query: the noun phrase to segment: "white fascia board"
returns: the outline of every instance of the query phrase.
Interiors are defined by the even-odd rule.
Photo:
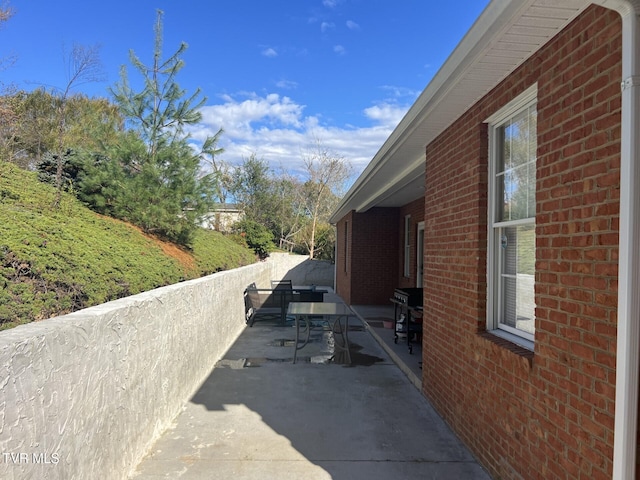
[[[386,184],[372,195],[364,198],[357,204],[353,210],[360,212],[366,211],[385,200],[404,188],[415,180],[420,176],[424,177],[425,167],[423,158],[418,159],[404,169],[398,172],[398,174],[388,179]]]

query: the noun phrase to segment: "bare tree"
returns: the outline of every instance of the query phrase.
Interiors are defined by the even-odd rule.
[[[64,135],[66,127],[66,114],[67,100],[73,88],[87,83],[98,82],[104,80],[104,74],[99,54],[100,50],[100,45],[86,46],[78,44],[73,44],[71,51],[64,55],[67,72],[67,82],[64,88],[59,91],[57,115],[58,119],[57,132],[57,156],[56,183],[57,193],[54,202],[54,207],[58,207],[60,202],[62,189],[62,178],[65,154],[64,150]]]
[[[12,16],[13,12],[9,6],[8,7],[8,2],[5,2],[0,8],[0,22],[3,22],[7,20]]]
[[[296,244],[295,240],[304,228],[305,220],[306,207],[303,194],[303,183],[296,177],[287,171],[281,166],[280,171],[274,179],[274,189],[277,195],[278,203],[278,207],[276,215],[278,230],[277,235],[281,248],[293,248]]]
[[[14,10],[10,7],[8,2],[4,1],[0,6],[0,27],[14,15]],[[3,58],[0,58],[0,71],[4,70],[12,65],[16,60],[15,55],[9,55]]]
[[[316,237],[319,221],[326,221],[343,192],[345,186],[352,173],[351,165],[342,157],[328,150],[320,141],[316,139],[316,145],[304,156],[304,163],[308,179],[304,185],[303,190],[307,214],[310,220],[309,237],[306,241],[308,245],[309,257],[314,259]]]
[[[12,9],[9,5],[8,2],[3,2],[1,6],[0,7],[0,24],[8,20],[14,13]]]
[[[232,175],[231,166],[219,156],[224,153],[224,148],[218,146],[219,140],[225,130],[221,128],[212,136],[207,138],[202,146],[200,155],[203,162],[208,165],[211,172],[213,174],[215,191],[214,196],[215,200],[222,204],[226,203],[227,197],[232,186]]]

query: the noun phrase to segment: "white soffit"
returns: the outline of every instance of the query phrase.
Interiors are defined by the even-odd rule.
[[[425,147],[474,104],[566,26],[590,4],[585,0],[494,0],[489,4],[362,173],[345,196],[331,218],[333,224],[350,211],[363,212],[375,206],[388,207],[401,206],[422,196],[424,191]]]

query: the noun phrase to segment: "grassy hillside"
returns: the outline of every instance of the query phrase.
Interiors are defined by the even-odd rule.
[[[256,257],[252,251],[217,232],[202,230],[198,232],[192,251],[188,252],[173,245],[144,234],[138,229],[123,222],[99,215],[86,208],[71,195],[64,195],[59,209],[52,209],[55,192],[53,188],[38,181],[36,175],[0,161],[0,330],[20,324],[51,317],[165,285],[254,262]]]

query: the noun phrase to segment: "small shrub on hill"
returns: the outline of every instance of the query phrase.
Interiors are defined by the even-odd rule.
[[[273,242],[273,236],[268,228],[254,221],[245,219],[238,222],[234,225],[234,232],[245,239],[249,248],[253,249],[260,259],[264,259],[268,257],[270,252],[274,250],[275,246]]]

